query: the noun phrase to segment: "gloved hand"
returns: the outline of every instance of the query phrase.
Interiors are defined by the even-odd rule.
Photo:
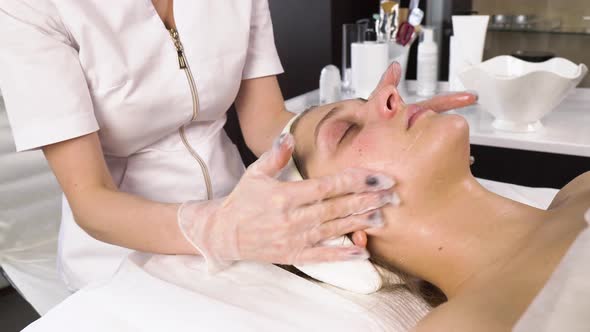
[[[399,198],[391,191],[394,181],[384,175],[360,169],[350,169],[338,175],[295,182],[280,182],[275,178],[287,163],[294,149],[294,140],[291,134],[280,136],[272,150],[262,155],[260,159],[249,167],[229,197],[212,201],[193,201],[184,203],[178,210],[178,225],[187,239],[207,261],[210,272],[215,272],[238,260],[249,260],[291,265],[368,258],[368,252],[363,247],[324,247],[318,244],[324,240],[334,238],[356,231],[384,225],[379,208],[387,204],[399,202]]]

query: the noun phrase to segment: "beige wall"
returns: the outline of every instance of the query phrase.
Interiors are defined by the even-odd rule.
[[[509,54],[517,50],[540,51],[550,51],[561,57],[568,59],[576,63],[584,63],[590,67],[590,34],[539,33],[535,32],[488,31],[485,50],[484,60],[498,55]],[[590,16],[590,0],[474,0],[474,9],[481,14],[491,15],[496,14],[531,14],[546,18],[561,18],[563,28],[581,30],[586,23],[581,20],[582,16]],[[583,87],[590,87],[590,77],[588,74],[580,86]]]

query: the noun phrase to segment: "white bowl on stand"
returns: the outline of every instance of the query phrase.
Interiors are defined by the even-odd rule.
[[[515,132],[531,132],[539,130],[543,127],[540,120],[558,106],[572,89],[576,87],[584,77],[588,70],[585,64],[577,65],[565,58],[556,58],[540,63],[527,62],[511,56],[499,56],[469,68],[458,74],[466,89],[478,91],[479,101],[485,110],[493,115],[495,119],[492,126],[499,130]]]

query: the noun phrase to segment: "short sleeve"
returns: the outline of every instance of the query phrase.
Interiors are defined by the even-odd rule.
[[[97,131],[99,127],[94,114],[90,95],[83,71],[80,64],[77,51],[72,45],[70,38],[54,7],[44,0],[26,1],[4,0],[0,4],[0,87],[4,98],[7,114],[14,138],[17,151],[30,150],[54,143],[77,137]]]
[[[242,79],[248,79],[267,76],[281,74],[283,70],[276,48],[273,33],[273,29],[268,2],[268,0],[253,0],[253,4],[249,42],[245,66],[243,70]]]

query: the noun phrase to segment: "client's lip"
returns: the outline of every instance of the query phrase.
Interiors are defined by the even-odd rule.
[[[421,116],[421,115],[425,114],[429,110],[417,105],[409,105],[406,111],[407,121],[407,129],[410,129],[413,125]]]

